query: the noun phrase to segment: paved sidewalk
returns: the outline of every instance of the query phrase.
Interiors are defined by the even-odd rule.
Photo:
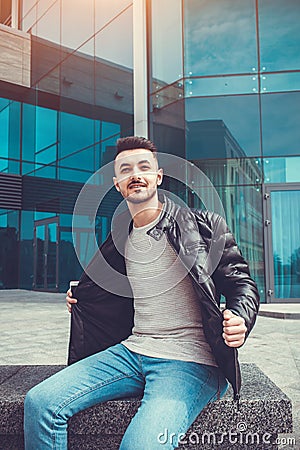
[[[0,303],[1,307],[0,324],[1,335],[0,348],[0,365],[47,364],[66,364],[67,356],[70,317],[65,305],[65,294],[57,294],[19,290],[0,291]],[[280,448],[288,450],[300,450],[300,320],[259,316],[256,325],[245,346],[241,348],[239,352],[241,362],[253,362],[289,396],[293,403],[294,433],[289,436],[283,436]],[[293,314],[293,317],[300,318],[300,304],[291,304],[287,305],[262,305],[262,311],[284,312]],[[297,440],[295,444],[284,445],[286,437]]]

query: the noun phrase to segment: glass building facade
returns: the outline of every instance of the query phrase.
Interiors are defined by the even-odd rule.
[[[82,270],[75,253],[72,232],[72,214],[78,193],[93,173],[112,160],[117,137],[133,134],[148,136],[156,142],[160,151],[187,159],[212,182],[222,202],[226,219],[258,283],[263,302],[300,302],[300,156],[300,2],[295,0],[118,0],[111,2],[100,0],[73,1],[69,0],[40,0],[0,1],[0,289],[17,288],[65,291],[69,279],[76,279]],[[200,207],[199,191],[211,190],[196,176],[184,186],[167,176],[163,187],[184,199],[193,207]],[[110,199],[98,212],[96,223],[97,241],[102,242],[110,229],[113,212],[120,198],[112,192]],[[87,264],[95,249],[89,228],[82,228],[73,236],[80,251],[80,261]]]

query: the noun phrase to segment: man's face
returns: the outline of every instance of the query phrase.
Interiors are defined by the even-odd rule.
[[[115,159],[115,176],[113,180],[116,188],[128,202],[136,204],[146,202],[155,196],[157,191],[157,185],[161,185],[163,173],[162,169],[158,169],[158,163],[152,152],[150,150],[142,149],[134,149],[121,152]]]

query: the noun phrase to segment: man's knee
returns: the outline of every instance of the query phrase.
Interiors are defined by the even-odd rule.
[[[36,385],[31,389],[27,392],[24,403],[24,409],[25,415],[34,415],[35,417],[40,416],[47,407],[51,400],[51,396],[49,396],[49,391],[48,393],[46,389],[42,389],[40,385]]]

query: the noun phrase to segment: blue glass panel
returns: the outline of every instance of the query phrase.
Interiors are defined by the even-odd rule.
[[[264,259],[265,257],[263,244],[262,209],[262,197],[261,186],[244,186],[237,185],[233,186],[216,186],[216,190],[219,196],[223,206],[226,220],[230,229],[234,235],[243,255],[248,262],[250,267],[252,276],[258,284],[260,293],[262,297],[265,291],[264,272]],[[215,205],[208,200],[214,197],[210,194],[211,188],[205,188],[201,187],[199,197],[195,196],[190,198],[190,205],[197,208],[202,207],[198,197],[206,199],[205,207],[209,210],[215,210]]]
[[[258,85],[258,78],[256,74],[251,75],[239,76],[224,76],[220,77],[198,78],[190,78],[185,80],[185,97],[218,95],[239,94],[249,94],[258,93],[259,90]]]
[[[1,244],[0,259],[0,289],[8,289],[17,288],[19,264],[19,211],[10,211],[2,209],[0,212],[0,240]]]
[[[255,4],[255,0],[245,0],[241,1],[231,0],[209,0],[187,0],[184,2],[185,32],[185,75],[188,76],[234,73],[239,73],[243,72],[248,73],[258,69],[257,58],[256,31]]]
[[[187,142],[187,158],[191,160],[196,160],[204,158],[232,158],[250,156],[260,156],[261,152],[260,147],[260,121],[258,95],[246,95],[244,96],[231,96],[199,98],[191,98],[186,100]]]
[[[60,124],[60,136],[59,157],[61,158],[74,152],[79,149],[83,149],[88,147],[94,144],[94,120],[76,115],[63,112],[60,112],[60,118],[59,116]]]
[[[79,151],[72,155],[65,157],[60,160],[60,165],[58,169],[60,179],[71,180],[79,182],[83,182],[90,177],[95,170],[95,147],[91,146],[85,150]]]
[[[8,173],[8,160],[4,158],[1,158],[0,156],[0,172],[7,173]]]
[[[299,157],[266,158],[263,159],[264,163],[264,179],[265,183],[281,183],[300,182],[300,157]]]
[[[56,178],[56,166],[54,165],[45,166],[44,164],[32,163],[24,163],[23,161],[22,166],[22,171],[23,175],[28,175],[46,178]]]
[[[262,69],[269,71],[295,69],[300,69],[300,55],[299,51],[300,43],[300,4],[298,0],[259,0],[259,24],[260,46],[261,63]]]
[[[64,180],[74,181],[84,183],[89,179],[93,172],[94,171],[82,171],[78,169],[70,169],[62,167],[61,166],[58,170],[59,175],[59,179]]]
[[[46,269],[47,283],[47,288],[54,289],[56,288],[57,281],[56,280],[56,275],[57,253],[57,227],[58,229],[57,223],[50,223],[47,225],[48,229],[47,252],[47,265]]]
[[[39,165],[42,164],[48,164],[53,163],[54,167],[55,166],[56,158],[57,154],[56,156],[57,149],[56,145],[53,146],[48,148],[44,150],[43,150],[36,154],[36,161]]]
[[[9,131],[9,101],[1,98],[0,101],[0,156],[3,157],[9,157],[8,153]]]
[[[214,186],[231,185],[255,185],[259,186],[263,179],[262,167],[261,160],[257,158],[236,158],[232,159],[229,158],[225,159],[207,159],[191,160],[209,179]]]
[[[10,102],[9,109],[9,158],[13,158],[19,161],[9,161],[9,172],[19,174],[20,170],[20,130],[21,116],[20,114],[21,106],[19,102]]]
[[[106,164],[113,160],[115,155],[115,146],[116,142],[120,135],[121,128],[119,124],[108,122],[103,121],[101,131],[102,129],[102,140],[101,144],[102,156],[102,165]]]
[[[46,219],[53,217],[57,216],[56,215],[55,213],[44,212],[40,212],[36,211],[34,213],[34,219],[35,221],[39,220]]]
[[[21,223],[22,225],[21,230],[20,253],[20,267],[21,269],[19,274],[20,280],[20,288],[28,289],[32,289],[33,277],[33,259],[34,261],[33,252],[33,242],[34,220],[33,222],[34,212],[32,211],[24,211],[24,209],[21,213]]]
[[[275,298],[281,299],[300,298],[300,229],[299,225],[300,209],[300,191],[275,191],[271,192],[272,216],[272,235],[273,253]],[[287,228],[287,222],[289,225]]]
[[[296,155],[300,154],[300,92],[293,92],[291,93],[265,94],[261,97],[262,119],[262,134],[263,156],[277,156]]]
[[[57,142],[57,111],[45,108],[40,107],[36,107],[36,152]]]
[[[49,165],[47,166],[36,163],[34,166],[34,170],[31,174],[30,172],[29,175],[33,175],[38,177],[49,178],[56,178],[56,169],[55,165]]]
[[[23,102],[22,109],[23,107],[22,120],[22,160],[28,162],[35,161],[36,136],[36,106],[24,103]],[[26,167],[23,161],[23,166],[22,168],[24,174],[30,171],[29,167]]]
[[[270,92],[277,92],[296,91],[300,91],[300,72],[295,72],[291,73],[284,73],[274,74],[266,73],[261,76],[261,93]]]
[[[45,226],[43,225],[36,227],[36,236],[39,240],[40,239],[44,240],[45,238]]]
[[[102,134],[102,140],[106,140],[111,137],[116,140],[119,136],[118,136],[120,132],[120,125],[117,123],[107,122],[103,121],[101,122],[102,128],[101,130]]]

